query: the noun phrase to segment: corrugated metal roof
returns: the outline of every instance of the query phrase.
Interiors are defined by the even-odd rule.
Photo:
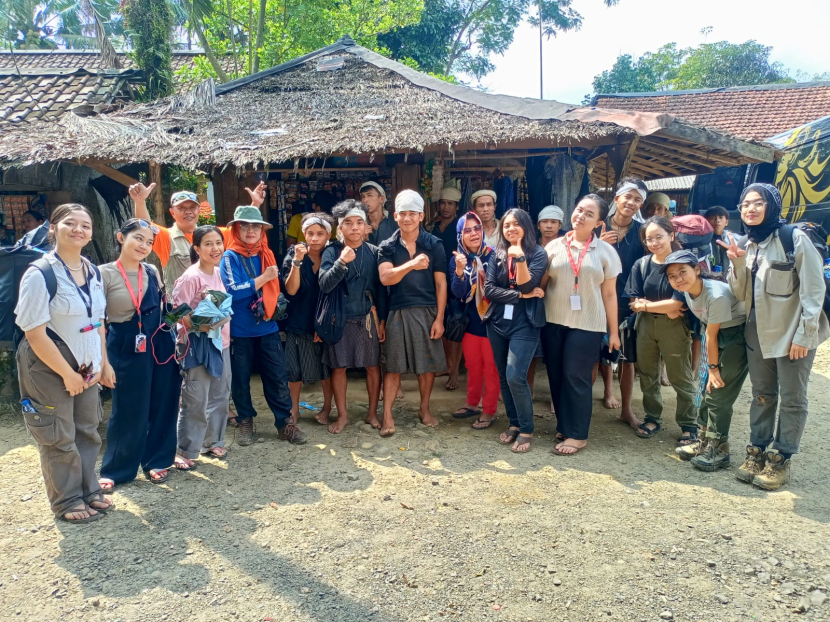
[[[688,176],[683,176],[650,180],[645,182],[648,190],[653,192],[660,191],[689,191],[693,186],[697,177],[696,175],[690,175]]]

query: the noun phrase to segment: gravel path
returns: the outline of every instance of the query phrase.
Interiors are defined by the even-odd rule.
[[[407,398],[399,407],[397,435],[387,440],[363,424],[352,424],[336,437],[305,414],[302,424],[310,443],[297,448],[278,442],[268,417],[261,416],[255,445],[231,446],[227,461],[201,459],[196,472],[172,474],[167,485],[153,486],[142,478],[116,490],[117,511],[90,526],[56,525],[48,511],[35,448],[11,407],[0,416],[0,467],[5,501],[0,507],[0,609],[3,620],[117,620],[376,621],[463,620],[548,621],[616,620],[635,621],[830,620],[830,486],[826,472],[830,442],[830,346],[820,348],[810,386],[811,416],[789,487],[769,494],[734,479],[748,436],[749,383],[743,389],[733,424],[733,469],[711,474],[699,472],[673,456],[678,429],[671,423],[652,441],[639,439],[599,402],[601,382],[595,389],[596,406],[588,449],[571,458],[551,456],[554,427],[541,374],[537,383],[537,432],[531,453],[517,456],[495,441],[506,419],[487,431],[474,431],[448,414],[463,402],[462,392],[448,393],[438,378],[433,403],[442,425],[435,431],[418,424],[415,379],[404,380]],[[363,383],[350,382],[351,398],[363,401]],[[354,403],[353,422],[365,416],[365,403]],[[668,413],[674,412],[673,392],[663,389]],[[320,393],[303,394],[306,402],[319,403]],[[255,401],[262,414],[265,405],[260,394]]]

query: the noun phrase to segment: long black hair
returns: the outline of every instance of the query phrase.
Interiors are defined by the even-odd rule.
[[[511,244],[504,238],[504,223],[509,216],[513,216],[524,231],[522,242],[522,249],[525,255],[529,255],[537,247],[537,240],[535,231],[535,227],[528,212],[518,208],[511,208],[504,214],[499,223],[497,250],[498,256],[502,258],[507,257],[507,251]]]
[[[192,240],[192,245],[190,251],[191,264],[194,264],[199,261],[199,257],[195,249],[196,247],[200,247],[202,240],[206,234],[213,232],[217,233],[221,237],[219,238],[224,240],[224,237],[221,231],[218,227],[211,225],[204,225],[196,228],[193,233]]]
[[[147,228],[148,227],[141,225],[142,219],[132,218],[124,222],[124,223],[119,230],[124,240],[132,232],[139,229]],[[122,243],[118,242],[116,237],[116,246],[120,254]],[[155,225],[150,224],[150,232],[154,239],[156,234],[152,229]],[[146,223],[148,221],[142,221]]]

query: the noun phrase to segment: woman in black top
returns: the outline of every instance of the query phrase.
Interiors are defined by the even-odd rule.
[[[691,361],[691,334],[682,310],[686,299],[671,287],[664,273],[661,269],[668,255],[679,248],[671,221],[663,217],[651,217],[640,227],[640,235],[643,245],[651,253],[635,261],[628,279],[625,292],[630,298],[630,309],[638,314],[635,322],[638,366],[646,420],[635,433],[642,438],[652,438],[662,427],[662,401],[660,379],[660,358],[664,360],[668,378],[677,395],[676,420],[683,433],[678,439],[678,445],[693,444],[697,439],[697,410],[694,404],[695,389]]]
[[[513,453],[529,452],[534,429],[532,396],[527,378],[527,373],[540,339],[540,329],[546,323],[543,301],[544,291],[539,287],[547,266],[547,254],[536,242],[534,226],[529,215],[522,210],[514,208],[508,211],[500,222],[496,257],[488,263],[484,293],[491,303],[484,319],[499,375],[503,400],[510,424],[508,430],[500,435],[499,442],[506,445],[511,444]]]
[[[283,262],[283,274],[286,293],[289,301],[287,321],[282,325],[286,335],[285,352],[289,386],[292,402],[292,419],[297,423],[300,412],[300,395],[303,384],[312,384],[322,380],[324,406],[315,419],[322,424],[327,424],[331,409],[332,393],[329,368],[322,362],[323,344],[316,334],[314,324],[316,308],[320,290],[318,275],[322,259],[322,253],[331,235],[332,219],[324,212],[312,212],[304,215],[300,226],[306,241],[291,247]]]

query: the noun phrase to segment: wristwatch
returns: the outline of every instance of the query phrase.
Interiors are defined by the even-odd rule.
[[[709,369],[718,369],[720,368],[720,364],[719,363],[715,364],[711,364],[712,363],[708,364],[708,366]]]
[[[293,266],[297,267],[301,267],[303,262],[302,261],[302,260],[293,259],[292,262]]]
[[[516,257],[514,258],[515,262],[520,263],[525,263],[526,261],[526,256],[522,255],[523,256]]]

